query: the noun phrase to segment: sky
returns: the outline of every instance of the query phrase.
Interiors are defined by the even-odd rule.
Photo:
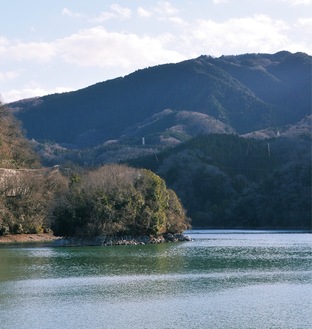
[[[234,55],[248,53],[273,53],[283,50],[294,52],[304,52],[312,56],[312,0],[170,0],[166,1],[126,0],[0,0],[1,19],[0,24],[0,96],[2,101],[6,103],[21,99],[80,89],[93,84],[129,74],[139,69],[166,63],[174,63],[204,55],[218,57],[222,55]]]

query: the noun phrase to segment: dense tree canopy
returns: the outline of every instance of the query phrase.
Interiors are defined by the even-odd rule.
[[[197,137],[175,148],[168,150],[157,155],[157,162],[153,156],[129,161],[132,165],[149,168],[165,179],[169,187],[177,193],[192,220],[192,225],[196,227],[223,228],[311,229],[311,137],[303,136],[288,138],[277,138],[270,140],[259,140],[242,138],[235,135],[207,135]]]
[[[167,189],[164,181],[160,177],[148,170],[141,170],[119,165],[106,165],[97,170],[86,173],[72,183],[67,192],[61,197],[53,211],[54,221],[52,228],[56,235],[73,236],[91,236],[127,234],[138,235],[153,234],[157,235],[168,232],[173,233],[181,232],[187,228],[187,219],[184,211],[175,193]]]

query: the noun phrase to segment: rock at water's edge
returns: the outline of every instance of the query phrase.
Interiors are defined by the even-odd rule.
[[[128,236],[121,237],[103,236],[94,237],[90,238],[76,237],[68,237],[56,240],[53,245],[56,246],[104,246],[123,245],[156,244],[170,242],[175,242],[192,241],[191,237],[180,234],[174,234],[168,233],[163,235],[155,237],[156,236],[140,236],[136,237]]]

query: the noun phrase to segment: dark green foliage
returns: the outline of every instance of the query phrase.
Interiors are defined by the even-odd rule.
[[[116,165],[106,165],[81,177],[81,181],[76,184],[72,184],[67,193],[60,198],[53,211],[54,221],[52,228],[56,235],[75,236],[91,236],[127,234],[136,235],[160,234],[168,232],[181,232],[187,228],[187,220],[183,209],[174,192],[167,189],[164,180],[150,171],[146,170],[139,170],[124,166]]]
[[[267,177],[258,185],[253,185],[245,191],[236,206],[234,210],[235,215],[243,222],[250,223],[255,227],[264,227],[296,229],[311,229],[311,163],[305,162],[300,162],[296,163],[289,163],[277,170]]]
[[[254,228],[307,229],[311,228],[311,140],[307,138],[279,138],[268,140],[258,140],[242,138],[234,135],[208,135],[198,137],[165,152],[158,154],[158,161],[150,157],[138,159],[130,161],[131,165],[142,167],[151,168],[167,181],[167,185],[177,193],[192,220],[193,226],[216,228]]]

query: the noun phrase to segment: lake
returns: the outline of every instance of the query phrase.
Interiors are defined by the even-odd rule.
[[[24,245],[0,245],[0,329],[61,329],[72,328],[95,329],[100,328],[159,329],[192,328],[233,329],[312,328],[312,234],[245,231],[201,231],[188,231],[194,241],[188,242],[130,246],[57,248],[42,244]]]

